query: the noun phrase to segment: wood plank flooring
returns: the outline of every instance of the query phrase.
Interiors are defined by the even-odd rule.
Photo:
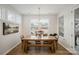
[[[33,47],[30,47],[28,51],[28,53],[24,52],[22,49],[21,44],[20,44],[11,51],[6,55],[73,55],[64,48],[60,45],[58,45],[58,48],[55,53],[51,53],[50,49],[46,47],[35,47],[37,48]]]

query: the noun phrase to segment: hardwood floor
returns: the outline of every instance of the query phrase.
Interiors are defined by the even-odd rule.
[[[58,48],[55,53],[51,53],[50,49],[49,49],[46,47],[35,47],[37,48],[33,47],[30,47],[28,51],[28,53],[24,52],[21,47],[21,44],[20,44],[11,51],[6,55],[73,55],[64,48],[60,45],[58,45]]]

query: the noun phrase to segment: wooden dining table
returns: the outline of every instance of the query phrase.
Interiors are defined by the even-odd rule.
[[[22,49],[26,52],[28,52],[28,47],[47,47],[51,48],[51,52],[55,52],[54,53],[56,52],[56,48],[57,38],[56,38],[53,36],[40,37],[32,36],[27,36],[29,37],[25,37],[21,39],[22,41]],[[42,43],[38,44],[35,43],[31,44],[33,43],[28,43],[29,41],[33,42],[32,41],[34,42],[39,41]],[[48,43],[44,44],[45,41],[48,42]],[[49,43],[49,42],[50,42],[51,43]]]

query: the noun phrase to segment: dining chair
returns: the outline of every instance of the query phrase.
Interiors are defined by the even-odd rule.
[[[21,35],[21,46],[23,49],[23,40],[22,40],[24,37],[24,35]],[[31,44],[29,41],[28,44]],[[26,37],[28,37],[27,35]],[[29,47],[28,48],[29,50]]]
[[[23,40],[22,40],[24,37],[25,36],[21,35],[21,46],[23,49]]]
[[[41,37],[41,33],[37,31],[36,32],[36,37]],[[41,44],[41,42],[39,41],[35,41],[35,44]]]
[[[53,36],[57,39],[56,42],[56,48],[58,48],[58,38],[59,38],[57,33],[54,33]]]
[[[53,34],[49,34],[49,36],[53,36]]]
[[[49,35],[46,33],[42,35],[44,36],[44,37]],[[47,44],[48,44],[48,41],[45,41],[42,43]]]
[[[44,36],[48,36],[48,34],[46,33],[44,34],[42,35]]]

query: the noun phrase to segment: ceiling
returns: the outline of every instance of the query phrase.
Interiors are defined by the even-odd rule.
[[[27,14],[35,15],[39,14],[39,9],[37,8],[40,8],[40,14],[56,14],[60,13],[63,9],[73,6],[73,4],[11,4],[12,8],[13,7],[22,14],[28,15]]]

